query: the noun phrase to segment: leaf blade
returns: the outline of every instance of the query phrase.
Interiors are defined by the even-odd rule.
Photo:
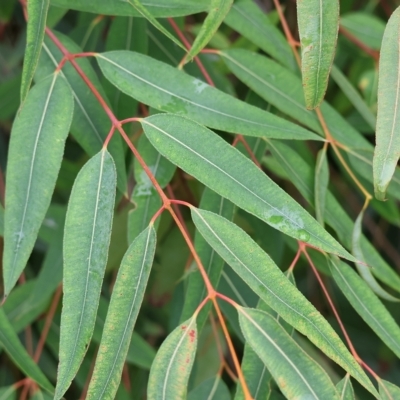
[[[24,101],[29,90],[39,59],[45,31],[47,14],[51,0],[30,0],[27,4],[28,19],[27,26],[27,40],[23,66],[21,86],[21,102]]]
[[[373,170],[375,195],[378,200],[384,200],[386,191],[394,173],[399,158],[400,146],[400,137],[396,132],[400,132],[400,8],[399,6],[390,18],[386,27],[383,39],[379,67],[378,96],[378,110],[376,132],[376,145],[373,160]]]
[[[110,241],[113,210],[115,198],[116,176],[114,163],[111,156],[107,150],[103,150],[86,163],[76,178],[71,194],[66,217],[64,239],[64,270],[63,287],[64,297],[61,317],[59,362],[58,375],[55,398],[60,399],[68,388],[82,361],[93,332]]]
[[[274,318],[264,311],[253,309],[238,308],[241,329],[246,339],[253,349],[257,351],[260,357],[271,373],[284,395],[288,398],[294,398],[327,399],[338,400],[339,398],[335,388],[325,371],[301,349],[293,339],[286,332]]]
[[[302,76],[306,105],[308,109],[314,109],[320,105],[323,100],[327,87],[330,71],[334,58],[339,26],[339,0],[333,0],[327,1],[321,0],[305,0],[297,2],[297,14],[301,46],[302,62]]]
[[[113,399],[117,391],[119,384],[123,367],[130,343],[131,336],[142,301],[153,261],[156,242],[156,233],[152,225],[139,235],[131,244],[122,261],[114,287],[104,327],[100,346],[88,391],[87,399]]]
[[[197,330],[195,316],[183,323],[173,330],[161,346],[152,365],[150,372],[147,395],[150,400],[166,400],[170,398],[182,399],[186,398],[187,385],[194,359],[197,343]]]
[[[158,151],[184,170],[198,179],[220,195],[279,230],[299,240],[307,242],[326,251],[338,254],[348,259],[354,259],[303,209],[249,160],[239,152],[206,128],[190,120],[175,115],[161,114],[141,120],[146,135]]]
[[[23,107],[15,121],[12,132],[8,160],[6,201],[4,233],[5,246],[3,255],[5,296],[9,294],[25,266],[34,245],[41,224],[48,208],[60,168],[65,144],[72,118],[73,106],[72,97],[68,86],[59,74],[55,74],[34,87],[26,99]]]

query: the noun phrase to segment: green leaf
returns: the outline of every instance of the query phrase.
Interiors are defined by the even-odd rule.
[[[226,24],[249,40],[257,45],[261,49],[294,72],[298,71],[298,67],[292,51],[286,39],[282,33],[273,23],[269,17],[260,8],[253,0],[236,0],[224,21],[225,25]]]
[[[364,214],[364,210],[362,210],[355,221],[352,238],[352,250],[354,257],[359,261],[355,263],[359,273],[367,284],[374,292],[376,294],[384,300],[398,302],[400,299],[393,296],[381,287],[374,277],[369,266],[365,265],[365,258],[361,247],[362,223],[363,218]]]
[[[232,72],[243,82],[266,101],[280,110],[288,116],[323,136],[324,134],[321,125],[315,112],[306,109],[303,90],[301,79],[290,71],[274,61],[262,55],[243,49],[231,49],[219,52],[224,61]],[[332,136],[341,143],[346,145],[351,148],[371,149],[370,143],[359,133],[334,109],[324,101],[321,106],[321,111]]]
[[[336,333],[328,323],[314,307],[288,279],[265,252],[240,228],[222,217],[207,211],[192,208],[192,218],[198,230],[208,242],[218,253],[250,287],[254,292],[281,316],[285,320],[300,332],[308,337],[316,346],[353,376],[372,393],[376,393],[374,388],[360,367],[355,361]]]
[[[1,203],[0,204],[0,236],[4,236],[4,209]]]
[[[67,62],[60,73],[67,81],[71,89],[75,102],[74,113],[71,128],[71,133],[80,145],[89,156],[93,156],[101,150],[104,142],[111,128],[111,123],[103,108],[85,83],[75,69],[70,63]],[[53,72],[63,57],[62,53],[54,43],[47,37],[44,38],[43,48],[36,74],[34,80],[39,81]],[[108,145],[108,150],[113,157],[117,169],[118,183],[118,187],[122,194],[126,192],[126,180],[125,155],[120,135],[115,134]],[[76,60],[77,63],[103,98],[108,101],[99,81],[96,73],[87,58],[80,58]],[[53,32],[70,53],[81,53],[82,49],[68,37],[57,32]]]
[[[339,0],[333,0],[327,1],[321,0],[305,0],[297,2],[297,16],[301,46],[302,62],[302,79],[307,109],[314,109],[320,105],[323,100],[328,84],[330,70],[334,59],[339,25]]]
[[[186,51],[186,49],[182,43],[173,35],[166,29],[163,26],[160,22],[158,22],[154,15],[144,6],[140,0],[123,0],[131,5],[137,12],[140,16],[146,19],[156,28],[166,36],[172,41],[179,47]]]
[[[378,380],[379,388],[379,392],[381,396],[381,400],[399,400],[400,398],[400,387],[397,386],[390,382],[381,379]]]
[[[47,13],[49,8],[50,0],[28,0],[27,5],[28,20],[27,27],[27,40],[22,74],[21,89],[21,102],[24,101],[28,93],[39,59],[45,31]]]
[[[391,180],[399,159],[400,149],[400,63],[399,55],[400,51],[400,8],[399,6],[390,18],[386,27],[382,43],[379,65],[378,102],[378,110],[376,132],[376,144],[373,162],[373,169],[375,196],[380,200],[384,200],[387,188]]]
[[[331,76],[336,83],[340,88],[356,109],[372,129],[375,130],[376,122],[376,117],[366,103],[359,93],[353,86],[339,68],[332,64]]]
[[[233,0],[211,0],[209,13],[204,21],[200,31],[187,54],[186,62],[190,61],[205,47],[214,35],[228,13],[233,3]]]
[[[11,139],[8,157],[6,202],[7,206],[5,212],[3,269],[4,277],[5,297],[9,294],[24,269],[34,245],[41,224],[49,206],[60,168],[64,150],[64,146],[72,120],[73,102],[70,89],[60,74],[55,74],[36,85],[29,93],[14,123],[11,135]]]
[[[58,375],[55,399],[60,399],[68,388],[81,363],[92,335],[97,311],[109,246],[115,197],[116,175],[113,159],[107,150],[103,150],[88,161],[77,176],[70,197],[65,225],[64,242],[64,271],[63,290],[64,294],[60,333],[60,345]]]
[[[238,307],[239,319],[243,334],[250,345],[257,353],[273,376],[275,381],[285,396],[289,399],[302,398],[339,400],[339,397],[333,384],[324,370],[302,350],[299,346],[274,318],[264,311],[254,309]]]
[[[346,264],[337,259],[332,258],[329,265],[334,279],[337,284],[350,303],[357,312],[386,345],[400,358],[400,329],[396,322],[382,303],[363,280]]]
[[[374,15],[368,13],[366,12],[359,11],[348,13],[340,16],[340,26],[353,35],[368,47],[376,50],[380,49],[385,27],[385,23],[381,19]]]
[[[16,389],[14,385],[6,387],[1,387],[0,390],[0,400],[16,400],[17,398],[17,387]]]
[[[355,396],[353,387],[351,383],[350,376],[351,375],[346,374],[346,375],[340,382],[336,384],[337,391],[338,391],[340,396],[340,400],[355,400]]]
[[[324,226],[325,200],[329,182],[329,167],[326,154],[327,148],[325,145],[318,153],[316,164],[315,173],[315,182],[314,186],[316,218],[319,223]]]
[[[173,330],[165,340],[161,346],[152,365],[149,378],[147,396],[150,400],[182,399],[186,399],[187,386],[195,355],[197,343],[197,335],[196,318],[194,317],[186,321]]]
[[[220,376],[216,376],[208,379],[200,384],[200,385],[190,392],[189,393],[187,399],[190,400],[205,400],[203,399],[212,400],[231,400],[230,392],[228,388]]]
[[[46,390],[50,392],[54,391],[53,387],[46,377],[29,355],[20,341],[7,318],[2,308],[0,308],[0,343],[8,355],[18,367],[23,372],[30,378]]]
[[[269,399],[271,391],[270,383],[271,385],[272,376],[256,352],[251,347],[247,341],[245,344],[243,357],[241,363],[241,368],[250,392],[255,400]],[[237,388],[234,400],[245,400],[243,390],[241,385],[237,383]]]
[[[122,370],[128,351],[131,339],[132,333],[143,298],[154,257],[156,242],[156,233],[152,225],[133,240],[122,261],[114,287],[99,349],[87,396],[88,399],[114,399],[120,383]]]
[[[187,320],[196,310],[198,306],[207,295],[207,292],[201,272],[197,268],[190,272],[187,281],[185,298],[180,319],[182,321]],[[196,251],[201,259],[208,277],[213,287],[218,287],[219,282],[224,264],[224,262],[210,245],[204,239],[197,231],[194,242]],[[206,187],[203,192],[200,204],[201,208],[217,213],[232,221],[234,214],[234,205],[228,200],[220,196]],[[210,301],[208,302],[199,313],[197,317],[197,324],[199,332],[201,332],[211,307]]]
[[[70,9],[100,14],[116,16],[142,16],[127,0],[52,0],[52,4]],[[186,0],[147,0],[142,3],[152,15],[157,18],[175,17],[188,15],[208,11],[210,0],[198,0],[189,2]]]
[[[98,63],[106,78],[122,91],[142,102],[160,110],[184,115],[200,123],[204,123],[209,127],[233,133],[242,133],[249,136],[304,140],[309,139],[319,140],[318,136],[290,122],[238,100],[203,82],[173,67],[141,54],[125,51],[115,51],[101,54],[97,56]],[[162,80],[157,78],[163,76]]]
[[[307,212],[248,159],[222,139],[206,128],[192,121],[176,115],[160,114],[141,120],[146,135],[157,150],[175,164],[225,198],[279,230],[288,235],[326,251],[354,260]]]

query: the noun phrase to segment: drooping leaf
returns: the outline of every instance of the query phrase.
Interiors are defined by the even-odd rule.
[[[52,4],[70,9],[107,15],[132,16],[142,16],[127,0],[52,0]],[[153,17],[158,18],[175,17],[188,15],[206,11],[209,9],[210,0],[198,0],[189,2],[186,0],[147,0],[142,2],[143,5]]]
[[[302,64],[302,79],[307,109],[314,109],[320,105],[324,97],[327,88],[330,70],[334,59],[339,25],[339,0],[333,0],[325,1],[323,0],[304,0],[296,2],[297,16],[301,46]]]
[[[128,351],[133,329],[142,301],[153,261],[156,242],[156,233],[152,225],[139,235],[131,244],[122,261],[114,287],[99,349],[87,396],[88,399],[114,399],[121,379],[122,370]]]
[[[189,393],[187,399],[190,400],[205,400],[203,399],[212,400],[231,400],[230,392],[228,388],[220,376],[216,376],[208,379],[203,382]]]
[[[292,71],[296,72],[298,69],[295,58],[291,49],[281,30],[276,27],[268,16],[260,8],[257,4],[251,0],[236,0],[233,5],[224,22],[233,29],[255,44],[268,54],[284,65]]]
[[[392,383],[388,381],[381,379],[378,381],[379,387],[379,392],[381,396],[381,400],[396,400],[400,399],[400,387],[395,385]]]
[[[353,387],[351,383],[350,376],[347,374],[340,382],[336,384],[336,388],[339,394],[339,396],[340,400],[355,400],[355,396]]]
[[[172,162],[177,165],[225,198],[279,230],[295,238],[313,245],[325,251],[340,255],[353,261],[353,259],[307,212],[287,194],[282,190],[248,159],[222,139],[206,128],[188,119],[173,114],[160,114],[141,120],[146,135],[157,150]]]
[[[386,27],[383,39],[379,65],[378,102],[378,110],[376,132],[376,144],[373,162],[373,169],[375,196],[380,200],[384,200],[386,191],[397,165],[400,153],[400,60],[399,56],[400,50],[400,8],[399,6],[390,18]]]
[[[0,308],[0,344],[14,363],[18,366],[18,368],[26,374],[30,378],[46,390],[52,393],[54,389],[50,382],[30,356],[20,341],[7,318],[2,308]]]
[[[60,399],[68,388],[81,363],[92,335],[97,311],[110,240],[115,195],[116,179],[116,173],[113,159],[107,150],[103,150],[87,162],[76,178],[69,202],[65,225],[64,242],[64,267],[63,290],[64,294],[60,333],[60,343],[58,375],[55,399]]]
[[[221,24],[228,13],[233,3],[233,0],[211,0],[209,13],[204,21],[200,31],[190,49],[187,54],[186,61],[190,61],[206,46],[213,36],[218,29]]]
[[[329,168],[326,156],[327,147],[325,145],[319,152],[317,158],[315,172],[315,183],[314,185],[315,199],[316,220],[324,227],[325,200],[329,182]]]
[[[333,360],[340,365],[370,391],[375,394],[373,386],[332,328],[328,323],[314,307],[288,279],[265,252],[238,226],[218,215],[210,212],[192,207],[192,217],[196,227],[206,240],[218,253],[250,287],[254,292],[272,308],[285,320],[300,332],[307,336],[311,341]]]
[[[111,127],[111,122],[98,101],[72,65],[67,62],[59,74],[64,77],[70,86],[75,102],[74,113],[71,128],[71,133],[80,145],[89,156],[93,156],[101,150]],[[53,72],[63,57],[63,55],[59,48],[47,37],[44,39],[43,48],[34,80],[39,81]],[[108,149],[114,160],[117,169],[118,183],[118,187],[122,194],[126,192],[126,183],[125,156],[121,138],[118,134],[115,134],[108,145]],[[103,98],[108,101],[96,74],[88,59],[84,58],[80,58],[76,60],[77,63]],[[55,31],[54,33],[57,38],[70,53],[81,53],[82,49],[68,37]]]
[[[303,140],[310,139],[319,140],[318,136],[290,122],[238,100],[199,80],[188,75],[184,72],[144,55],[132,52],[122,51],[115,51],[99,54],[97,58],[100,67],[107,79],[125,93],[144,103],[163,111],[184,115],[198,122],[203,123],[212,128],[218,129],[233,133],[238,133],[250,136]],[[164,76],[161,81],[158,76]]]
[[[172,41],[179,47],[180,47],[184,50],[186,50],[183,44],[173,35],[167,30],[163,26],[147,8],[140,0],[124,0],[132,6],[140,16],[145,18],[156,28],[160,31]]]
[[[330,258],[330,264],[331,272],[335,281],[352,306],[363,319],[388,347],[399,357],[400,355],[400,328],[389,312],[365,282],[346,264],[335,258]]]
[[[352,237],[352,248],[353,254],[358,261],[356,264],[357,269],[359,273],[370,288],[380,297],[385,300],[395,302],[400,301],[399,299],[393,296],[381,287],[374,277],[369,266],[365,265],[365,258],[361,246],[362,224],[364,213],[363,209],[358,216],[355,222]]]
[[[27,26],[27,40],[22,74],[21,89],[21,102],[24,101],[29,90],[35,71],[39,59],[46,26],[46,19],[49,6],[51,0],[29,0],[27,4],[28,21]]]
[[[246,339],[250,345],[257,353],[273,376],[275,381],[285,396],[289,399],[303,398],[340,400],[334,385],[324,370],[301,349],[291,336],[289,336],[276,320],[266,312],[259,310],[239,307],[238,309],[241,328]]]
[[[359,92],[357,91],[346,77],[336,65],[332,65],[331,74],[332,78],[340,88],[371,128],[371,129],[375,130],[376,122],[376,117],[368,106],[365,101],[361,96]]]
[[[172,331],[162,344],[157,354],[150,371],[147,394],[149,400],[185,399],[187,391],[187,386],[195,355],[197,343],[197,330],[195,316],[180,325]]]
[[[7,174],[6,207],[5,212],[3,270],[4,275],[5,297],[9,294],[24,268],[32,250],[40,227],[49,206],[60,168],[66,139],[68,134],[72,118],[73,102],[70,89],[60,74],[55,74],[36,85],[29,93],[19,114],[14,123],[11,135],[11,139],[8,157]]]

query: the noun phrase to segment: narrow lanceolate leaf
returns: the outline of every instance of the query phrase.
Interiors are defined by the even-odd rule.
[[[288,279],[265,252],[238,226],[222,217],[207,211],[192,208],[192,218],[197,228],[207,241],[260,298],[279,314],[279,316],[308,338],[329,357],[340,365],[370,391],[375,394],[375,390],[373,386],[347,349],[334,330],[316,309]]]
[[[317,158],[315,172],[315,180],[314,189],[315,203],[316,219],[323,227],[324,225],[325,199],[328,187],[329,181],[329,168],[327,160],[327,148],[325,145],[319,152]]]
[[[358,216],[355,222],[353,230],[352,239],[352,249],[354,257],[359,261],[355,263],[358,271],[364,280],[367,284],[377,295],[383,299],[388,301],[392,301],[396,302],[400,300],[390,294],[382,288],[373,275],[370,267],[365,264],[366,263],[364,255],[361,247],[362,227],[362,222],[364,213],[363,209]]]
[[[26,264],[34,245],[40,227],[50,203],[60,167],[64,150],[65,141],[68,134],[72,118],[73,106],[73,101],[70,89],[60,74],[55,74],[36,85],[29,93],[20,112],[15,121],[12,129],[10,146],[8,156],[6,202],[4,234],[5,245],[3,259],[3,267],[5,294],[7,296],[15,284]]]
[[[381,396],[381,400],[396,400],[400,399],[400,387],[393,384],[393,383],[381,379],[378,381],[379,387],[379,392]]]
[[[338,390],[340,400],[355,400],[355,396],[353,387],[351,383],[350,376],[347,374],[336,386],[337,392]]]
[[[231,396],[228,388],[220,376],[216,376],[208,379],[202,383],[188,394],[187,400],[231,400]]]
[[[339,0],[302,0],[296,2],[301,47],[302,63],[302,78],[307,109],[313,109],[319,106],[323,99],[326,91],[331,67],[334,59],[339,25]]]
[[[27,40],[22,74],[21,87],[21,102],[24,101],[29,90],[35,71],[39,59],[46,26],[46,19],[49,6],[51,0],[29,0],[27,3],[28,21],[27,26]]]
[[[88,392],[87,399],[114,399],[120,383],[122,370],[128,351],[133,330],[142,301],[153,261],[156,242],[156,232],[151,225],[133,241],[126,253],[122,261],[114,287],[103,331],[102,338]]]
[[[2,308],[0,308],[0,344],[10,358],[20,370],[39,385],[50,392],[54,391],[53,387],[46,377],[42,372],[38,366],[32,359],[20,341],[16,333],[13,329]]]
[[[384,200],[386,191],[396,168],[400,153],[400,8],[399,6],[390,18],[386,27],[382,43],[379,65],[378,98],[378,108],[376,132],[376,146],[373,161],[373,169],[375,196],[380,200]]]
[[[107,257],[110,239],[116,186],[116,173],[112,156],[105,150],[103,150],[87,162],[78,175],[74,184],[69,202],[65,225],[64,242],[64,252],[63,306],[61,318],[59,364],[55,399],[60,399],[68,388],[82,361],[93,332]]]
[[[345,263],[335,258],[331,258],[330,263],[331,272],[335,281],[352,306],[363,319],[388,347],[400,358],[400,328],[396,322],[382,303],[363,280]]]
[[[188,119],[176,115],[160,114],[141,120],[146,135],[157,150],[172,162],[225,198],[279,230],[288,235],[326,251],[354,260],[352,256],[345,250],[298,204],[248,159],[218,136],[206,128]]]
[[[312,139],[321,140],[318,136],[297,125],[241,101],[173,67],[144,55],[137,53],[125,51],[114,51],[98,55],[97,59],[100,67],[106,78],[122,91],[142,102],[162,111],[185,115],[190,118],[209,127],[233,133],[238,133],[250,136],[304,140]],[[162,80],[157,78],[163,76]]]
[[[275,381],[287,399],[323,399],[340,400],[334,385],[324,370],[313,360],[301,348],[273,317],[263,311],[254,309],[238,307],[240,325],[246,340],[263,361],[274,378]]]
[[[161,346],[152,365],[150,373],[147,391],[148,400],[153,400],[186,399],[187,386],[195,355],[197,344],[197,330],[195,316],[180,325],[167,337]]]
[[[218,29],[221,24],[232,6],[233,0],[211,0],[210,10],[202,26],[200,31],[192,45],[186,57],[186,61],[191,61],[208,43]]]
[[[244,348],[244,354],[241,363],[241,368],[250,392],[254,400],[268,399],[271,392],[271,386],[272,376],[265,365],[255,351],[251,347],[247,341]],[[245,400],[245,398],[242,387],[238,382],[237,389],[234,400]]]
[[[140,0],[123,0],[130,4],[136,10],[139,15],[145,18],[156,28],[171,40],[178,46],[184,50],[186,51],[186,49],[180,41],[175,37],[159,22],[157,20],[148,9],[144,6]]]

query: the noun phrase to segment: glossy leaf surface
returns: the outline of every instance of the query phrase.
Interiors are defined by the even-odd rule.
[[[289,399],[303,398],[318,399],[326,399],[339,400],[339,397],[333,384],[324,370],[304,352],[288,334],[284,330],[276,320],[266,312],[259,310],[247,308],[238,308],[241,328],[246,339],[268,368],[282,392]]]
[[[300,332],[307,336],[311,341],[333,360],[339,364],[374,394],[374,390],[366,376],[359,367],[333,329],[305,297],[293,285],[264,251],[242,230],[234,224],[216,214],[203,210],[192,208],[192,218],[197,228],[206,240],[250,287],[254,292],[281,316],[285,320]]]
[[[116,51],[100,54],[97,58],[100,68],[107,79],[125,93],[144,103],[163,111],[180,114],[213,128],[233,133],[239,133],[250,136],[305,140],[310,139],[318,140],[318,136],[288,121],[244,103],[175,68],[144,55],[132,52],[122,51]],[[163,75],[163,80],[156,79],[158,75]]]
[[[3,267],[5,291],[5,297],[10,292],[25,267],[35,242],[40,227],[50,203],[63,156],[65,141],[67,137],[72,119],[73,103],[71,92],[65,81],[59,74],[55,74],[42,81],[33,88],[28,95],[13,127],[9,152],[9,160],[7,168],[7,183],[4,234],[5,246],[3,258]]]
[[[122,370],[131,340],[132,333],[143,298],[154,257],[156,241],[156,232],[151,225],[139,235],[131,244],[122,261],[114,287],[104,327],[103,334],[87,396],[88,399],[114,399],[121,379]]]
[[[197,335],[196,318],[191,318],[180,325],[172,331],[162,344],[153,363],[150,373],[147,395],[149,400],[153,400],[184,399],[186,398],[188,380],[194,360],[197,344]]]
[[[340,255],[349,259],[353,259],[305,210],[294,201],[248,159],[206,128],[190,120],[174,115],[161,114],[150,117],[141,121],[146,135],[158,151],[171,161],[198,179],[220,195],[284,233],[329,252]]]
[[[67,390],[79,367],[85,354],[93,332],[105,268],[107,261],[115,196],[116,180],[116,173],[112,156],[105,150],[103,150],[87,162],[76,178],[69,202],[65,225],[64,242],[64,266],[63,289],[64,293],[60,332],[60,358],[55,399],[59,399]]]
[[[386,27],[383,39],[379,65],[378,104],[378,109],[376,133],[376,145],[373,162],[373,168],[375,195],[379,200],[384,200],[387,188],[393,176],[400,154],[400,56],[400,6],[391,16]]]
[[[320,105],[324,97],[327,87],[331,67],[334,59],[339,25],[339,0],[302,0],[297,2],[297,15],[301,47],[302,79],[307,109],[314,109]]]

